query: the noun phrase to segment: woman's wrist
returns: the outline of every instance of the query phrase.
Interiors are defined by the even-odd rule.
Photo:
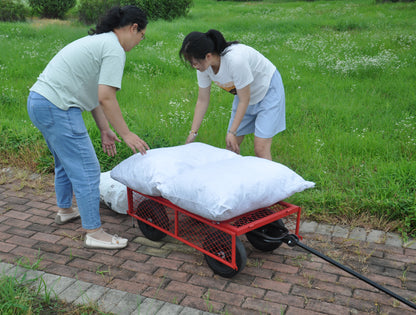
[[[231,135],[237,136],[237,132],[235,131],[229,130],[228,133],[233,134]]]
[[[196,137],[198,135],[198,131],[193,129],[191,129],[189,133],[189,135],[193,135],[191,136]]]

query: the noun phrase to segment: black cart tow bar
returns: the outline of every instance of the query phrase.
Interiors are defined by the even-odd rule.
[[[300,242],[300,241],[297,235],[288,233],[287,228],[285,232],[278,237],[272,237],[261,232],[257,231],[252,231],[256,234],[262,237],[265,242],[275,243],[276,242],[283,242],[292,247],[296,246],[296,245],[313,254],[332,264],[350,274],[356,277],[370,285],[387,294],[405,304],[414,309],[416,309],[416,304],[413,303],[399,295],[382,286],[362,275],[356,272],[348,267],[343,265],[327,256],[315,250]]]

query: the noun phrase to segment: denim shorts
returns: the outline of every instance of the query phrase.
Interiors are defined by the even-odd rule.
[[[254,133],[255,136],[261,138],[271,138],[280,132],[286,129],[285,108],[285,96],[284,89],[280,73],[276,70],[273,76],[268,90],[264,98],[258,104],[249,105],[241,123],[237,130],[237,135],[239,136]],[[229,121],[228,130],[230,129],[235,116],[239,100],[237,94],[234,98],[231,116]]]

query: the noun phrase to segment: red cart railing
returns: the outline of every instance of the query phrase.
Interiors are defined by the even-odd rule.
[[[279,247],[282,243],[280,238],[292,232],[299,237],[299,231],[301,208],[285,202],[279,202],[269,207],[254,210],[226,221],[217,222],[202,217],[175,205],[165,198],[146,195],[127,187],[128,201],[128,214],[137,219],[141,230],[146,237],[152,240],[157,241],[168,235],[202,252],[209,266],[217,273],[225,277],[232,277],[244,268],[246,260],[246,252],[238,236],[245,234],[252,245],[258,249],[268,251]],[[271,241],[261,236],[267,234],[271,236]]]

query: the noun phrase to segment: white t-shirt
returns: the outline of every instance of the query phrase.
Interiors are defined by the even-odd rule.
[[[202,88],[210,87],[212,80],[221,88],[233,94],[236,94],[236,89],[241,89],[250,84],[250,100],[249,105],[255,104],[261,101],[267,93],[271,80],[276,68],[269,60],[256,50],[243,44],[233,44],[227,48],[227,53],[221,57],[220,69],[216,75],[212,68],[208,67],[204,72],[197,71],[198,85]]]
[[[71,107],[78,107],[89,112],[99,105],[98,98],[98,84],[112,86],[120,90],[126,57],[125,51],[120,44],[116,35],[112,32],[99,34],[83,37],[65,46],[49,63],[44,70],[39,76],[37,82],[32,86],[30,90],[42,95],[60,109],[67,110]]]

